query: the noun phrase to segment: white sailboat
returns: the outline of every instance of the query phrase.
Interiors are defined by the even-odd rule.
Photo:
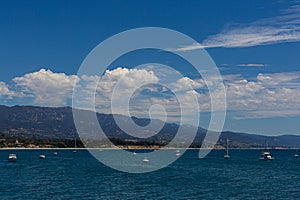
[[[176,155],[175,153],[176,156],[180,156],[181,154],[179,149],[178,149],[175,151]]]
[[[75,150],[74,148],[73,153],[77,153],[77,149],[76,151],[77,145],[77,141],[75,137],[74,144],[74,146]]]
[[[225,159],[229,159],[230,158],[228,148],[228,138],[227,136],[226,143],[226,154],[224,156]]]
[[[144,146],[143,152],[144,150],[145,158],[143,160],[144,163],[148,163],[149,162],[149,158],[148,160],[147,155],[145,147]],[[145,144],[144,144],[145,146],[147,145]],[[145,143],[146,143],[146,142],[145,141]]]
[[[294,155],[295,158],[299,157],[299,155],[297,151],[297,149]]]

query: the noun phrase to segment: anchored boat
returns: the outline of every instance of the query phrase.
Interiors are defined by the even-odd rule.
[[[16,162],[17,161],[17,157],[16,154],[9,154],[8,161],[11,162]]]
[[[260,157],[260,160],[274,160],[274,157],[271,156],[270,152],[265,151],[263,152],[262,153]]]
[[[229,159],[230,158],[228,148],[228,138],[227,136],[226,143],[226,154],[224,156],[225,159]]]

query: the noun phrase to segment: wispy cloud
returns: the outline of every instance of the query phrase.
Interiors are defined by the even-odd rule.
[[[237,120],[248,119],[260,119],[264,118],[281,117],[290,117],[299,116],[300,114],[300,110],[284,109],[281,110],[279,109],[275,110],[265,110],[249,111],[239,115],[234,116],[233,118]]]
[[[235,66],[246,67],[262,67],[266,66],[266,64],[258,63],[248,63],[244,64],[238,64]]]
[[[228,25],[219,33],[215,35],[211,35],[200,43],[194,44],[176,49],[176,51],[187,51],[194,50],[202,48],[213,48],[217,47],[230,48],[237,48],[273,44],[287,42],[296,42],[300,41],[300,5],[294,5],[286,9],[281,11],[281,13],[278,17],[267,18],[255,21],[249,24],[234,24]]]

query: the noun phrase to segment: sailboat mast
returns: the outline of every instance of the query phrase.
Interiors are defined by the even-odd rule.
[[[74,148],[73,153],[77,153],[76,149],[77,147],[77,143],[76,145],[77,142],[75,137],[74,144]]]
[[[225,160],[226,159],[229,159],[230,158],[228,148],[228,141],[229,141],[227,136],[226,141],[226,155],[224,155]]]
[[[228,153],[228,138],[227,136],[226,143],[226,155],[230,155]]]

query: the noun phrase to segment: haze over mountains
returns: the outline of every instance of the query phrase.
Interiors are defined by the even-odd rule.
[[[5,106],[0,106],[0,137],[20,137],[27,138],[50,139],[70,139],[79,138],[73,121],[72,108],[66,107],[55,108],[30,106],[15,106],[11,107]],[[270,147],[289,147],[293,148],[300,147],[300,136],[291,135],[273,136],[266,136],[253,134],[239,133],[226,131],[222,133],[216,146],[224,146],[227,136],[230,141],[230,147],[239,147],[243,148],[256,147],[263,147],[266,141]],[[97,117],[100,124],[107,137],[117,139],[124,141],[145,141],[165,145],[171,140],[172,140],[180,125],[172,123],[166,123],[158,134],[145,139],[136,138],[127,134],[119,128],[114,120],[113,115],[109,114],[103,114],[97,113]],[[200,147],[207,131],[204,129],[199,127],[196,136],[192,145],[194,147]],[[133,117],[131,118],[139,125],[144,126],[149,123],[149,119],[144,119]],[[130,119],[128,116],[118,115],[119,119],[125,122]],[[189,129],[188,125],[184,125],[187,132],[187,134]],[[83,114],[91,111],[79,111]],[[155,123],[163,123],[160,121],[155,119]]]

